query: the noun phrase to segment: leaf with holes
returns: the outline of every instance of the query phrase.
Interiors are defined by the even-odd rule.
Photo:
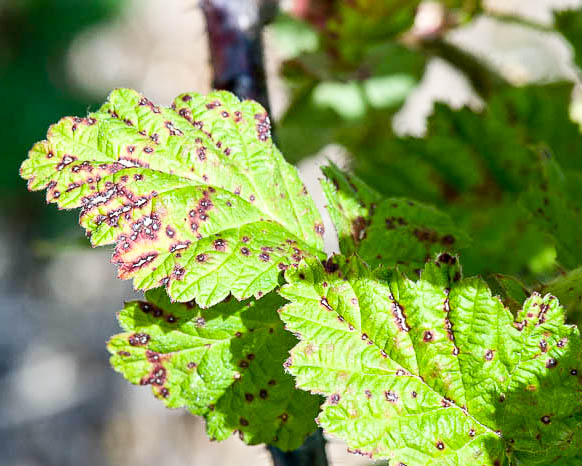
[[[295,389],[293,378],[284,373],[282,365],[288,351],[297,341],[290,333],[285,332],[275,310],[283,304],[282,299],[272,292],[259,301],[249,300],[242,302],[231,300],[204,311],[192,303],[180,304],[170,302],[162,288],[146,293],[147,301],[129,302],[119,315],[119,321],[126,332],[112,337],[108,346],[113,367],[134,384],[151,385],[155,395],[171,408],[185,407],[193,413],[206,417],[208,436],[218,440],[227,439],[235,429],[248,444],[267,443],[285,450],[297,448],[316,427],[314,420],[321,402],[320,398]]]
[[[20,170],[31,190],[47,189],[47,201],[55,203],[61,208],[81,208],[80,222],[90,236],[93,246],[116,243],[113,261],[119,265],[119,278],[133,278],[135,288],[148,289],[164,285],[172,299],[183,302],[195,299],[201,306],[209,306],[221,301],[231,292],[238,300],[268,292],[277,285],[279,272],[306,255],[317,254],[322,247],[323,224],[313,202],[293,167],[286,162],[271,140],[268,115],[260,105],[252,101],[241,101],[229,92],[219,91],[208,95],[184,94],[176,99],[171,108],[159,107],[135,91],[120,88],[111,94],[101,109],[85,118],[65,118],[49,129],[47,140],[35,144]]]
[[[322,187],[328,203],[328,210],[338,233],[341,252],[347,255],[357,252],[372,268],[380,264],[392,266],[398,264],[404,269],[411,271],[422,267],[426,260],[436,253],[446,250],[454,252],[467,246],[468,238],[452,221],[447,215],[428,205],[402,198],[384,198],[355,176],[343,172],[336,166],[332,164],[322,168],[326,178],[322,180]]]
[[[294,347],[285,367],[295,376],[300,388],[328,396],[318,420],[325,430],[345,440],[351,449],[366,455],[389,458],[392,464],[422,465],[431,464],[580,464],[582,442],[581,343],[577,327],[564,324],[564,312],[554,296],[534,294],[526,300],[515,319],[479,278],[462,279],[456,258],[445,253],[428,263],[417,281],[412,281],[397,271],[375,275],[357,258],[333,257],[334,267],[310,261],[286,272],[287,283],[280,293],[291,302],[280,313],[288,329],[299,335],[300,343]]]

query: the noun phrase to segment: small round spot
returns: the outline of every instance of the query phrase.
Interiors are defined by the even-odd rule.
[[[247,355],[247,359],[250,360],[251,360],[255,359],[255,355],[251,353]]]
[[[551,422],[550,416],[549,415],[545,415],[541,417],[541,422],[545,424],[550,424]]]
[[[425,331],[423,335],[423,341],[425,342],[429,342],[433,340],[433,333],[430,331]]]
[[[268,393],[266,389],[261,389],[259,392],[259,397],[262,399],[266,399],[268,397]]]
[[[493,359],[494,355],[494,351],[490,349],[488,349],[485,353],[484,358],[485,356],[485,360],[490,361]]]
[[[239,420],[240,425],[244,426],[248,426],[249,424],[248,420],[244,419],[246,418],[241,417]]]
[[[336,393],[334,394],[332,394],[330,398],[330,403],[336,405],[334,404],[338,404],[340,400],[340,395]]]
[[[254,396],[250,393],[245,393],[245,400],[248,402],[252,402],[254,400]]]
[[[248,361],[244,360],[243,360],[239,362],[239,367],[244,368],[248,368],[249,366],[249,365]]]
[[[546,362],[546,368],[550,369],[554,368],[558,365],[558,361],[557,360],[553,358],[549,358]]]
[[[242,247],[240,250],[241,254],[243,254],[245,256],[249,256],[250,254],[250,250],[246,247]]]
[[[577,374],[577,369],[571,369],[570,372],[571,375],[576,376]]]
[[[206,254],[200,254],[196,256],[196,258],[197,262],[201,263],[206,261],[207,257]]]
[[[276,381],[274,379],[270,379],[272,380],[269,380],[268,385],[272,386],[275,385],[276,385]]]
[[[280,415],[280,417],[282,421],[283,422],[287,422],[288,418],[288,414],[286,413],[284,413]]]
[[[444,450],[445,446],[443,442],[442,441],[438,441],[436,444],[437,449],[442,450]]]

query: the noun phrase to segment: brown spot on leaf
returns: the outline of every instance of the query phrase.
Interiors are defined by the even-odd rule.
[[[394,391],[388,390],[383,392],[385,393],[384,394],[386,401],[393,403],[397,402],[398,400],[398,396]]]
[[[321,297],[320,302],[321,305],[329,311],[333,311],[333,309],[329,304],[326,298],[325,297]]]
[[[554,358],[549,358],[546,362],[545,367],[549,369],[555,368],[558,364],[558,361]]]
[[[130,345],[133,346],[141,346],[146,345],[149,341],[150,337],[148,334],[142,333],[136,333],[131,335],[130,335],[128,340]]]

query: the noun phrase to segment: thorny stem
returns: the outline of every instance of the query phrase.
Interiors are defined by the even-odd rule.
[[[201,0],[201,5],[206,21],[213,74],[213,88],[231,91],[242,99],[252,99],[262,104],[270,114],[270,109],[263,55],[262,29],[276,15],[278,0]],[[306,439],[301,447],[294,451],[286,452],[268,444],[267,449],[272,457],[274,466],[328,466],[325,448],[325,440],[322,433],[320,429]]]

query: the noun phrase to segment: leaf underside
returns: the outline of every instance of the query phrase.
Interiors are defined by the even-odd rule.
[[[295,388],[293,377],[284,373],[283,364],[290,348],[298,341],[291,334],[285,331],[276,311],[284,302],[277,294],[271,292],[259,301],[249,300],[240,303],[233,299],[205,311],[191,303],[171,303],[162,288],[146,293],[147,301],[129,302],[119,314],[119,322],[126,332],[112,337],[108,345],[113,367],[132,383],[151,386],[153,393],[170,408],[185,407],[194,414],[204,416],[209,437],[219,440],[227,439],[235,430],[249,444],[268,443],[285,450],[296,449],[316,427],[314,420],[322,399]]]
[[[300,342],[292,351],[286,366],[296,378],[299,388],[328,396],[318,420],[325,430],[342,438],[352,450],[366,455],[389,458],[392,464],[422,465],[429,464],[579,464],[581,460],[582,431],[580,336],[577,327],[564,324],[564,312],[554,296],[534,294],[526,300],[515,318],[478,278],[462,279],[456,258],[445,253],[427,264],[418,281],[412,281],[398,271],[373,273],[357,258],[334,257],[335,268],[312,261],[285,273],[289,284],[281,288],[281,295],[292,302],[279,312],[288,329],[299,335]]]
[[[159,107],[132,89],[114,90],[101,109],[85,118],[65,118],[50,128],[46,140],[35,144],[20,170],[31,190],[47,189],[47,201],[57,204],[59,208],[81,208],[80,222],[90,236],[92,245],[116,244],[112,261],[119,265],[119,278],[133,278],[135,287],[144,290],[164,286],[173,300],[184,302],[194,299],[202,306],[210,306],[221,301],[231,292],[238,300],[267,293],[275,287],[281,270],[322,249],[323,224],[313,202],[293,167],[286,162],[271,140],[269,120],[265,110],[253,101],[242,101],[228,92],[218,91],[208,95],[184,94],[178,97],[170,108]]]

